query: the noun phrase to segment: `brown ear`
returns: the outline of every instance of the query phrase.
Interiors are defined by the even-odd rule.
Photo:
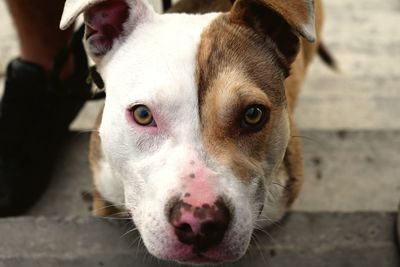
[[[279,51],[287,61],[288,67],[294,61],[299,49],[299,38],[300,36],[311,42],[315,42],[314,5],[314,0],[236,0],[230,12],[230,21],[239,24],[244,25],[253,29],[257,33],[270,38],[276,45]]]

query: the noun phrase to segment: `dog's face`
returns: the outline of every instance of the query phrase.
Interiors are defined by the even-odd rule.
[[[245,253],[261,212],[273,222],[281,215],[285,207],[284,190],[272,184],[284,156],[289,139],[289,117],[286,107],[284,81],[297,54],[299,45],[298,33],[312,40],[312,5],[298,1],[290,9],[275,1],[238,1],[230,13],[199,15],[158,15],[145,3],[140,0],[83,1],[78,4],[67,0],[63,23],[64,27],[81,12],[85,11],[87,49],[97,63],[107,89],[107,97],[100,132],[104,156],[114,175],[110,184],[122,184],[123,188],[115,200],[124,202],[142,236],[145,245],[152,254],[160,258],[194,263],[219,262],[238,259]]]

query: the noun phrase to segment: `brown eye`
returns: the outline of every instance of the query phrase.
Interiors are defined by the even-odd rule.
[[[140,125],[144,126],[148,126],[154,123],[154,119],[151,111],[150,110],[150,109],[143,105],[138,105],[140,106],[133,107],[131,111],[134,121]]]
[[[267,121],[269,117],[269,114],[264,106],[258,105],[254,105],[249,107],[245,110],[242,123],[245,128],[253,130],[259,130],[264,126]]]

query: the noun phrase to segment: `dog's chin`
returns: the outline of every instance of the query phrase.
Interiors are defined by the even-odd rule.
[[[199,265],[215,265],[238,260],[243,255],[236,255],[232,254],[222,253],[216,248],[204,253],[197,253],[189,252],[185,254],[181,255],[169,255],[163,258],[165,260],[174,261],[182,264]]]
[[[210,258],[201,254],[197,255],[193,255],[184,259],[176,260],[175,261],[181,264],[200,265],[216,265],[228,262],[235,261],[236,259],[225,258],[221,258],[213,259],[215,258]]]
[[[233,248],[227,243],[223,243],[211,248],[204,252],[198,252],[194,251],[192,246],[181,244],[176,244],[165,250],[165,248],[161,251],[155,251],[150,248],[147,249],[152,255],[162,260],[171,261],[177,262],[182,264],[201,265],[214,265],[229,262],[235,261],[241,258],[245,254],[247,250],[247,246]]]

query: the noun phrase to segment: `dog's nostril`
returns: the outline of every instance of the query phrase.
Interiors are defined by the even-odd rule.
[[[211,235],[218,232],[222,231],[224,232],[226,228],[224,225],[212,222],[208,222],[203,224],[202,223],[201,229],[201,233],[207,236],[207,235]]]
[[[188,234],[189,233],[193,233],[192,227],[188,224],[186,223],[184,223],[180,225],[176,227],[176,228],[179,232]]]
[[[175,233],[177,236],[180,242],[181,242],[188,245],[193,245],[196,241],[196,235],[193,231],[192,227],[187,223],[183,223],[175,227]]]

